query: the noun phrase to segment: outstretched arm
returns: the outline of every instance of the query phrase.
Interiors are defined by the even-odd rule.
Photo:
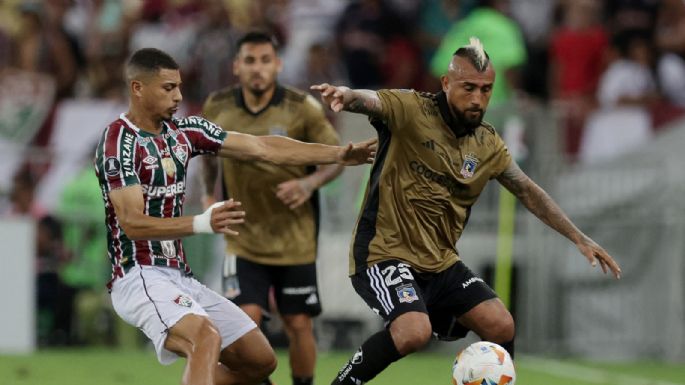
[[[292,179],[279,184],[277,188],[276,196],[291,209],[295,209],[300,206],[305,202],[309,200],[313,192],[337,177],[342,173],[343,167],[339,165],[320,165],[315,172],[299,179]]]
[[[281,165],[291,165],[295,166],[328,164],[355,165],[372,163],[375,155],[377,139],[371,139],[354,144],[350,143],[346,146],[335,146],[313,143],[306,143],[282,136],[256,136],[234,132],[230,132],[223,142],[218,155],[243,160],[259,160]]]
[[[611,256],[600,246],[576,227],[554,200],[539,186],[528,177],[518,166],[513,159],[508,167],[497,179],[501,184],[517,197],[520,202],[532,213],[546,224],[573,242],[593,266],[598,262],[605,274],[610,270],[616,278],[620,278],[621,269]]]
[[[229,228],[230,225],[239,224],[244,222],[245,211],[239,211],[240,203],[232,200],[217,203],[215,207],[208,208],[203,214],[192,216],[185,216],[173,218],[160,218],[148,216],[144,212],[144,199],[141,185],[133,185],[110,191],[109,197],[113,205],[118,220],[129,239],[136,240],[163,240],[176,239],[198,233],[222,233],[236,236],[237,232]]]
[[[381,102],[376,92],[371,90],[353,90],[344,86],[333,86],[326,83],[314,85],[309,88],[321,92],[321,98],[324,104],[329,106],[333,111],[338,112],[343,110],[351,112],[365,114],[371,117],[380,118],[384,118],[384,113]]]

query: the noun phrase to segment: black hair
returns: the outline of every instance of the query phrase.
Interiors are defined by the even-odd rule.
[[[141,72],[154,72],[163,69],[179,70],[179,66],[175,60],[168,54],[161,50],[154,48],[143,48],[136,51],[130,58],[126,67],[126,72],[127,78],[131,79]]]
[[[633,46],[637,43],[643,42],[649,45],[650,41],[648,33],[644,31],[635,29],[628,29],[618,33],[612,37],[612,44],[618,51],[621,57],[627,58],[630,57],[631,50]]]
[[[251,31],[242,36],[237,42],[237,51],[240,51],[242,45],[247,44],[259,44],[264,43],[271,44],[275,51],[278,49],[278,43],[275,38],[271,35],[265,32],[261,31]]]

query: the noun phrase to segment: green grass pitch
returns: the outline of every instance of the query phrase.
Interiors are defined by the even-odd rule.
[[[157,363],[154,353],[148,350],[111,350],[90,348],[67,350],[45,350],[29,356],[16,356],[0,355],[0,385],[128,385],[179,384],[183,366],[182,360],[167,368]],[[517,385],[685,385],[685,364],[648,363],[603,364],[578,361],[563,361],[524,356],[517,358]],[[369,384],[374,385],[451,385],[450,374],[452,356],[443,354],[419,353],[396,362]],[[320,353],[317,366],[316,381],[318,385],[329,384],[335,374],[352,352]],[[279,366],[273,378],[277,385],[290,385],[287,354],[279,350]]]

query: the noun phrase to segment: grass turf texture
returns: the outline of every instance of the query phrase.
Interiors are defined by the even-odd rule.
[[[46,350],[28,356],[16,356],[0,355],[0,385],[128,385],[179,384],[183,367],[183,359],[168,368],[158,364],[152,351],[88,349]],[[636,363],[608,364],[542,359],[524,356],[517,359],[517,385],[685,385],[685,365],[644,362]],[[450,385],[450,370],[452,357],[442,354],[420,353],[408,357],[394,364],[369,384],[373,385]],[[328,384],[352,352],[320,353],[316,375],[316,383],[320,385]],[[290,385],[288,359],[285,351],[278,351],[279,367],[272,379],[279,385]]]

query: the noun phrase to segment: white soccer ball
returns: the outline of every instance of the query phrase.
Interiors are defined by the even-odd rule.
[[[454,385],[515,385],[516,376],[513,362],[507,351],[499,345],[491,342],[481,341],[472,344],[458,354],[453,365],[453,376],[452,381]]]

